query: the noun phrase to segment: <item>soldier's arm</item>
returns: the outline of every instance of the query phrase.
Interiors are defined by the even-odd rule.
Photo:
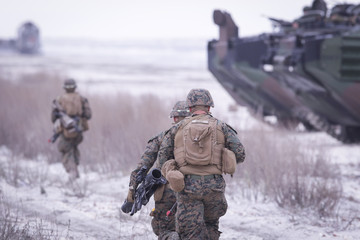
[[[87,98],[83,97],[81,97],[82,107],[82,116],[80,117],[85,118],[88,120],[91,119],[92,115],[92,111],[91,110],[90,105]]]
[[[59,110],[54,103],[56,101],[58,101],[58,99],[54,99],[52,103],[51,116],[51,120],[53,124],[59,116],[58,117],[59,111]]]
[[[129,186],[137,187],[136,186],[136,175],[142,167],[146,166],[146,167],[149,171],[150,169],[154,164],[156,160],[159,149],[161,143],[161,139],[162,139],[165,133],[163,132],[149,140],[140,161],[135,169],[131,172]]]
[[[236,162],[239,163],[243,162],[245,159],[245,151],[244,147],[237,136],[237,134],[235,130],[231,127],[228,125],[224,123],[222,123],[222,127],[225,137],[225,147],[234,152],[236,157]]]
[[[52,108],[51,115],[51,122],[54,123],[58,117],[57,116],[57,111],[53,109]]]
[[[174,159],[174,138],[178,125],[174,125],[165,135],[161,144],[160,147],[157,157],[160,169],[167,160]]]

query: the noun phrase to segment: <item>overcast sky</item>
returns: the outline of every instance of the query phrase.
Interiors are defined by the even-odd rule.
[[[256,34],[266,31],[271,31],[271,25],[264,16],[270,16],[288,20],[292,20],[301,15],[303,6],[312,4],[312,0],[298,0],[294,1],[286,0],[177,0],[59,0],[0,0],[0,38],[10,38],[15,36],[17,27],[25,21],[31,20],[39,26],[43,38],[79,38],[112,40],[129,39],[180,38],[214,38],[218,36],[218,29],[212,21],[212,13],[214,9],[226,10],[230,13],[240,29],[240,35],[244,36]],[[333,0],[328,2],[328,6],[340,1]],[[357,2],[352,0],[347,2]]]

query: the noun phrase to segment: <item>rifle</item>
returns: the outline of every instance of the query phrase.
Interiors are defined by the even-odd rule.
[[[266,17],[276,25],[284,28],[291,28],[292,26],[292,22],[291,22],[284,20],[271,17],[265,16]]]
[[[136,184],[142,183],[135,190],[134,198],[134,202],[129,202],[125,200],[121,208],[124,213],[130,213],[131,216],[135,214],[139,210],[141,209],[142,205],[146,205],[158,187],[162,185],[167,183],[167,180],[161,175],[161,171],[159,169],[155,168],[148,174],[145,176],[147,169],[144,165],[136,175]]]
[[[47,141],[50,143],[54,143],[60,135],[62,133],[60,132],[55,132],[52,137]]]
[[[57,119],[58,118],[60,122],[60,126],[55,121],[54,126],[54,133],[52,137],[48,140],[50,143],[54,143],[60,135],[61,133],[61,127],[68,130],[70,132],[74,132],[74,131],[78,132],[82,132],[82,128],[80,126],[80,118],[76,116],[76,117],[71,118],[73,117],[68,116],[57,100],[53,100],[53,111],[56,111],[55,115]]]
[[[63,128],[64,127],[66,129],[75,129],[75,131],[80,132],[83,130],[79,127],[80,118],[76,116],[75,117],[71,117],[68,115],[67,115],[65,111],[56,99],[53,102],[53,109],[57,111],[56,113],[56,117],[60,119]]]

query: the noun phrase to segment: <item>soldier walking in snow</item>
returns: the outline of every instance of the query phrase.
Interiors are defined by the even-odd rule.
[[[218,120],[210,115],[209,108],[214,106],[212,98],[208,90],[204,89],[192,89],[187,96],[187,104],[190,109],[191,117],[186,118],[182,121],[171,128],[165,136],[162,142],[158,155],[158,160],[164,174],[170,184],[170,187],[176,192],[177,202],[177,210],[176,214],[177,230],[182,240],[206,239],[219,239],[220,235],[219,226],[219,218],[225,214],[227,209],[227,203],[225,197],[225,182],[222,175],[223,173],[234,174],[236,163],[243,162],[245,158],[245,153],[244,148],[239,139],[236,135],[236,131],[228,125]]]
[[[55,134],[52,140],[52,142],[56,141],[56,138],[59,137],[58,149],[62,155],[62,162],[65,169],[69,174],[71,181],[79,177],[78,167],[80,159],[80,154],[78,146],[83,140],[83,136],[82,132],[88,130],[88,121],[92,115],[88,100],[75,91],[77,86],[75,81],[72,79],[67,79],[64,83],[63,88],[65,89],[65,93],[53,101],[51,116],[51,120],[54,124]]]
[[[179,237],[175,230],[175,215],[167,216],[166,212],[174,206],[176,199],[174,192],[169,187],[167,183],[154,193],[155,209],[150,213],[153,217],[152,222],[152,227],[155,234],[157,235],[159,240],[177,240]],[[164,136],[168,131],[164,131],[149,140],[140,162],[135,170],[131,172],[127,202],[134,202],[134,192],[137,187],[136,180],[136,175],[141,171],[145,170],[145,172],[141,173],[145,178],[146,174],[155,163],[160,146]],[[174,123],[178,123],[190,114],[185,101],[178,101],[174,106],[169,116],[174,119]]]

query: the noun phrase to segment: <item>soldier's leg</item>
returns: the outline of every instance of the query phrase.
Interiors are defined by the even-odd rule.
[[[58,148],[59,150],[62,154],[62,162],[65,169],[70,175],[71,180],[79,177],[79,173],[77,168],[76,159],[75,155],[76,157],[77,144],[81,142],[82,141],[82,137],[80,134],[78,137],[74,138],[66,138],[62,135],[61,134],[59,141]]]
[[[176,232],[175,223],[175,212],[171,215],[168,218],[166,215],[167,211],[168,211],[173,207],[176,202],[176,197],[174,192],[170,189],[168,185],[166,185],[161,200],[155,202],[156,215],[159,225],[159,240],[176,240],[180,238]],[[173,210],[176,211],[176,209]]]
[[[155,214],[152,219],[151,224],[153,231],[157,237],[158,235],[159,237],[159,230],[160,230],[159,226],[159,222],[157,217],[156,216]]]
[[[192,240],[197,239],[201,240],[205,239],[209,239],[207,229],[205,225],[204,218],[204,206],[202,200],[202,180],[197,180],[189,178],[185,178],[185,189],[177,194],[177,201],[176,224],[177,230],[182,240]]]
[[[71,146],[71,150],[69,152],[69,158],[68,163],[70,170],[69,169],[70,179],[80,178],[79,177],[78,165],[80,160],[80,153],[77,146],[81,143],[83,138],[82,135],[83,134],[79,134],[75,137],[67,140],[69,141]]]
[[[219,229],[219,218],[225,214],[227,210],[227,203],[224,192],[225,190],[225,182],[222,176],[218,176],[218,177],[207,181],[204,185],[205,189],[204,196],[204,219],[208,232],[210,240],[215,240],[219,239],[221,232],[217,229]]]
[[[79,165],[80,159],[80,152],[78,148],[78,145],[82,142],[83,138],[83,136],[84,135],[80,134],[75,138],[73,139],[74,149],[74,160],[76,165]]]
[[[66,171],[66,172],[70,172],[70,171],[72,168],[72,149],[73,151],[71,142],[62,135],[59,138],[58,146],[58,150],[61,152],[62,156],[62,163]]]

